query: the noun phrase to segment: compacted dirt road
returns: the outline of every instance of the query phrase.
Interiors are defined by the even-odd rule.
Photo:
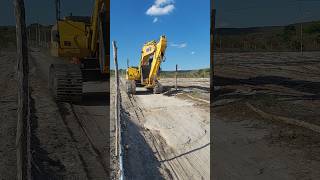
[[[320,179],[320,153],[319,108],[320,58],[320,52],[307,52],[302,56],[298,53],[225,53],[216,55],[214,87],[215,86],[212,116],[213,130],[213,177],[220,180],[229,179]]]
[[[50,63],[64,63],[64,61],[50,56],[47,50],[43,49],[41,50],[33,48],[30,53],[34,69],[32,75],[32,89],[33,109],[32,113],[33,117],[32,135],[34,153],[33,157],[35,162],[33,168],[35,178],[41,179],[47,177],[82,179],[105,179],[108,175],[109,171],[108,167],[109,149],[109,103],[107,91],[108,87],[106,82],[95,82],[85,83],[83,89],[84,93],[83,100],[80,104],[62,103],[56,103],[48,91],[47,84],[48,71]]]
[[[123,144],[126,147],[124,159],[124,164],[125,176],[129,179],[210,179],[210,121],[209,104],[201,101],[196,101],[184,96],[177,96],[175,92],[167,92],[163,94],[153,94],[143,88],[138,88],[136,95],[128,96],[125,91],[124,81],[122,78],[121,85],[122,108],[121,112]]]
[[[59,59],[50,56],[47,50],[32,48],[30,52],[29,62],[30,66],[29,81],[30,79],[30,96],[31,140],[32,163],[31,163],[33,179],[106,179],[109,175],[109,137],[109,96],[107,92],[108,87],[106,82],[95,82],[85,83],[83,102],[79,104],[61,103],[56,103],[50,94],[47,85],[48,70],[50,63],[64,63]],[[16,69],[16,50],[13,48],[0,51],[0,111],[0,179],[16,179],[16,148],[15,148],[17,117],[17,92]]]

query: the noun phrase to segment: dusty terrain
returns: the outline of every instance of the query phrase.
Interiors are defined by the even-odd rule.
[[[175,93],[180,97],[184,96],[196,100],[209,103],[210,99],[210,83],[209,78],[179,78],[178,76],[177,81],[177,85],[178,91]],[[170,94],[170,89],[174,89],[175,87],[175,82],[176,82],[175,78],[162,78],[164,79],[160,79],[160,81],[164,86],[165,94]]]
[[[198,82],[199,87],[205,88],[209,82],[207,79],[187,79],[179,81],[179,90],[177,91],[169,88],[172,87],[172,79],[162,79],[161,81],[165,88],[166,92],[162,94],[153,94],[143,88],[137,88],[137,95],[128,96],[125,91],[125,79],[121,80],[121,91],[122,107],[121,112],[123,144],[126,147],[124,159],[124,171],[126,178],[131,179],[210,179],[210,124],[209,103],[203,102],[198,96],[195,100],[185,95],[195,92],[199,94],[204,93],[202,89],[193,87],[194,82]]]
[[[217,179],[320,179],[320,173],[320,135],[317,129],[320,125],[318,108],[320,104],[319,96],[320,68],[320,52],[307,52],[302,56],[298,53],[231,53],[217,54],[215,58],[215,76],[214,83],[215,89],[212,115],[213,131],[213,177]]]
[[[116,155],[116,129],[115,110],[115,94],[116,90],[115,86],[115,82],[113,79],[110,84],[110,159],[110,170],[111,170],[110,174],[110,178],[113,179],[119,179],[120,174],[119,169],[119,159]]]
[[[15,49],[14,48],[10,49],[1,49],[0,52],[0,160],[0,179],[16,179],[16,152],[15,143],[16,139],[15,137],[16,133],[17,119],[17,91],[16,72],[15,68],[16,62],[16,56]]]
[[[85,83],[84,88],[84,97],[83,102],[79,104],[61,103],[56,103],[49,93],[47,86],[48,68],[50,63],[57,62],[64,63],[61,60],[51,57],[45,49],[30,48],[30,90],[31,100],[30,104],[31,130],[32,174],[34,179],[45,179],[49,178],[54,179],[106,179],[109,175],[109,166],[108,162],[109,154],[109,101],[107,91],[108,87],[106,82],[95,82]],[[1,70],[0,75],[1,87],[0,106],[1,110],[0,117],[0,164],[0,179],[16,179],[16,156],[15,145],[17,98],[16,69],[16,53],[14,48],[1,52]]]
[[[36,175],[40,178],[46,175],[67,178],[90,179],[104,179],[108,176],[109,170],[109,166],[107,158],[109,158],[109,135],[108,131],[109,127],[109,107],[107,89],[108,88],[106,82],[86,82],[83,89],[84,93],[83,102],[79,104],[63,103],[56,103],[50,95],[47,86],[48,70],[50,63],[65,63],[59,59],[51,57],[45,49],[31,49],[31,56],[36,68],[34,75],[34,79],[35,83],[33,91],[33,97],[35,104],[35,114],[37,126],[34,129],[35,138],[38,139],[38,144],[32,147],[40,147],[39,153],[35,154],[35,159],[39,159],[38,164],[40,168],[34,170]],[[44,160],[42,154],[46,156]]]

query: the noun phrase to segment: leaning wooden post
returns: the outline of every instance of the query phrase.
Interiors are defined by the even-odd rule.
[[[210,91],[211,91],[210,96],[210,100],[211,104],[213,102],[214,86],[214,59],[215,41],[215,20],[216,10],[214,6],[214,0],[212,0],[211,3],[211,17],[210,34],[210,67],[211,71],[210,76]]]
[[[28,75],[29,71],[28,56],[28,50],[26,29],[25,20],[25,15],[24,0],[14,0],[16,23],[17,52],[17,66],[18,88],[18,107],[17,111],[18,115],[17,124],[16,145],[17,153],[17,180],[31,180],[30,157],[30,121],[29,98],[29,90]]]
[[[176,64],[176,68],[175,79],[175,88],[177,92],[177,82],[178,68],[178,64]]]
[[[127,59],[127,68],[129,68],[129,59]]]
[[[210,9],[210,72],[210,112],[213,112],[214,91],[214,59],[215,41],[215,21],[216,11],[214,3],[214,0],[211,0]],[[213,152],[213,148],[212,141],[211,141],[213,138],[212,133],[210,133],[210,151]],[[211,124],[210,128],[210,132],[214,132],[212,124],[213,120],[213,118],[211,115],[210,120]],[[212,170],[214,165],[212,159],[210,161],[210,170]],[[210,176],[210,179],[212,179],[212,173]]]
[[[119,77],[118,70],[117,53],[117,49],[116,42],[114,41],[112,42],[113,46],[113,51],[115,67],[115,84],[116,88],[115,103],[115,114],[116,122],[115,124],[116,138],[115,142],[116,144],[115,148],[116,156],[120,155],[118,153],[119,144],[118,141],[120,141],[119,133],[121,132],[119,130],[120,126],[120,122],[119,124],[120,118],[120,111],[119,94]]]

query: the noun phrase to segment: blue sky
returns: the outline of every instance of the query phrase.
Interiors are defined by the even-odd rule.
[[[168,43],[166,54],[166,60],[162,65],[163,70],[174,70],[177,63],[180,68],[185,70],[190,69],[209,68],[210,60],[210,55],[209,51],[210,41],[210,8],[210,1],[208,0],[156,0],[111,0],[110,18],[111,20],[111,32],[110,37],[117,42],[118,50],[118,54],[119,68],[126,68],[127,57],[131,66],[138,66],[141,49],[144,43],[151,40],[159,40],[160,35],[166,35]],[[114,68],[113,61],[113,54],[111,45],[111,68]]]

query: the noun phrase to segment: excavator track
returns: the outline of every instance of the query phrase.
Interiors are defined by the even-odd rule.
[[[126,85],[127,94],[136,94],[136,84],[134,80],[127,80]]]
[[[50,66],[49,79],[49,88],[51,91],[56,101],[65,102],[81,102],[82,100],[82,81],[83,83],[81,68],[80,70],[80,65],[72,64],[53,64]]]
[[[156,94],[161,94],[163,91],[163,86],[159,83],[161,82],[156,82],[154,88],[153,89],[153,93]]]

